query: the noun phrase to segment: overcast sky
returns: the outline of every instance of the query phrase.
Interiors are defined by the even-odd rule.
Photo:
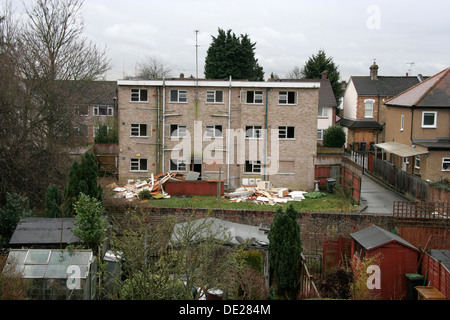
[[[267,79],[272,72],[282,78],[296,66],[302,67],[307,59],[321,49],[338,64],[342,81],[353,75],[368,75],[370,66],[375,58],[379,68],[379,74],[399,76],[409,74],[432,75],[450,66],[450,0],[407,1],[391,0],[351,1],[247,0],[85,0],[84,9],[85,31],[86,36],[101,46],[106,46],[112,66],[107,78],[113,80],[122,79],[124,74],[134,76],[136,63],[148,57],[157,57],[172,68],[174,77],[182,72],[187,76],[196,74],[196,30],[198,30],[198,65],[199,77],[203,76],[205,56],[213,36],[217,35],[218,28],[225,30],[231,29],[236,35],[247,34],[256,45],[255,54],[264,70]]]

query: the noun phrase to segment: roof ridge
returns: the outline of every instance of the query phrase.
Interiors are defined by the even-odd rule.
[[[450,71],[450,67],[449,67],[445,69],[432,76],[427,78],[413,86],[402,92],[388,99],[385,103],[386,104],[400,96],[422,85],[427,82],[435,79],[438,75],[442,73],[445,75]],[[431,91],[431,89],[435,87],[437,83],[439,83],[442,78],[442,75],[429,89],[425,91],[425,92],[416,102],[416,104],[424,99],[427,94]]]
[[[416,103],[418,106],[423,100],[431,91],[433,89],[436,87],[448,73],[450,71],[450,67],[448,67],[435,75],[419,83],[419,84],[425,82],[431,78],[433,78],[441,74],[435,82],[419,99]]]

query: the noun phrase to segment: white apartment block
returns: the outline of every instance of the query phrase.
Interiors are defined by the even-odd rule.
[[[257,181],[270,181],[272,186],[290,188],[294,190],[314,189],[314,159],[316,155],[320,80],[254,82],[229,80],[200,80],[183,78],[166,80],[118,80],[119,166],[119,183],[124,183],[129,179],[147,179],[153,174],[165,172],[181,172],[186,174],[190,171],[200,172],[200,179],[210,180],[222,179],[229,190],[244,185],[256,185]]]

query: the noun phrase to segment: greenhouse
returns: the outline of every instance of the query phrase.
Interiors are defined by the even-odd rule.
[[[95,298],[96,290],[96,272],[97,267],[92,250],[67,250],[45,249],[12,249],[8,256],[8,263],[13,265],[16,269],[22,273],[23,277],[29,283],[28,292],[29,299],[38,300],[90,300]]]

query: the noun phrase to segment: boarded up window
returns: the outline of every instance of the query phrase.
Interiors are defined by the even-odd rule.
[[[281,173],[295,173],[295,161],[284,161],[280,160],[279,163],[279,168],[278,172]]]

